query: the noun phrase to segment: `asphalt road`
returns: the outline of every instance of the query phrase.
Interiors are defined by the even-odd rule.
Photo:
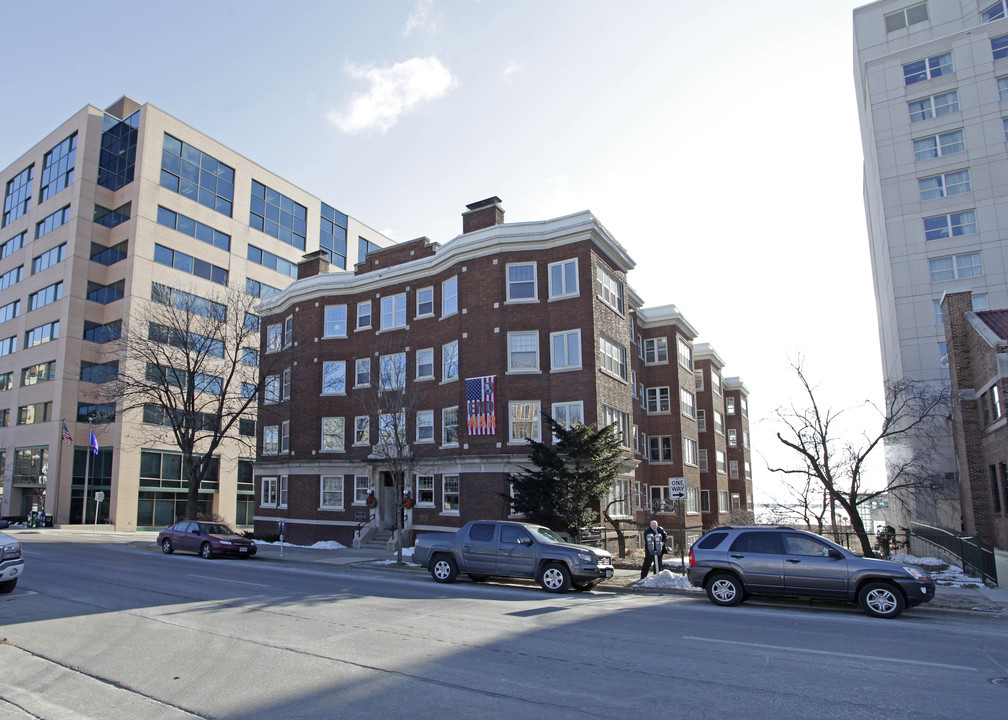
[[[22,536],[27,569],[16,590],[0,600],[0,718],[396,718],[705,718],[709,717],[926,718],[1004,717],[1008,687],[995,681],[1008,677],[1008,620],[963,614],[906,613],[894,622],[869,618],[853,608],[751,603],[721,609],[698,597],[606,593],[548,595],[534,586],[462,583],[440,585],[421,574],[284,564],[268,560],[211,560],[132,547],[115,538]]]

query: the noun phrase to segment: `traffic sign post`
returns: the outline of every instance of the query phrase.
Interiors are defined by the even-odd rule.
[[[104,491],[96,491],[94,496],[96,505],[95,512],[95,519],[94,532],[97,533],[97,529],[99,509],[100,505],[105,499],[105,495]]]
[[[686,481],[685,477],[670,477],[668,480],[668,498],[678,500],[679,533],[680,555],[680,564],[681,572],[685,575],[684,542],[684,503],[686,496]]]

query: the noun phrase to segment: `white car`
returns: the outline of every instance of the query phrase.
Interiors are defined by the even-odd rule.
[[[18,578],[23,573],[24,563],[21,553],[21,545],[17,539],[0,531],[0,593],[11,593],[15,588]],[[6,521],[0,521],[0,529],[7,528],[10,524]]]

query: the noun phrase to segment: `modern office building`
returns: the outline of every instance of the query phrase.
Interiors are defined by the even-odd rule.
[[[352,272],[338,272],[310,254],[301,265],[298,280],[258,305],[263,325],[262,357],[273,358],[259,409],[259,448],[254,476],[259,498],[254,527],[263,534],[277,533],[279,521],[287,522],[287,536],[299,544],[332,539],[348,544],[378,538],[393,544],[397,499],[384,442],[402,432],[417,463],[404,485],[414,503],[405,512],[405,530],[451,530],[474,518],[510,518],[510,476],[529,464],[528,438],[549,442],[547,414],[561,423],[614,425],[625,446],[624,472],[605,505],[630,533],[656,515],[666,528],[678,528],[680,506],[687,543],[704,529],[693,327],[673,304],[647,308],[626,280],[634,264],[624,247],[587,211],[543,221],[507,223],[497,197],[467,205],[462,234],[442,244],[422,238],[370,253]],[[714,517],[727,517],[731,492],[724,472],[724,494],[706,494]],[[687,496],[682,505],[669,501],[669,479],[686,477]],[[708,383],[709,406],[725,407],[721,384]],[[381,407],[381,393],[402,394],[395,408]],[[751,510],[752,492],[738,494],[737,502]]]
[[[1008,306],[1008,151],[1008,18],[1005,0],[956,0],[917,2],[882,0],[853,11],[855,78],[864,156],[864,193],[885,380],[907,378],[948,385],[950,376],[940,300],[947,293],[970,291],[975,310]],[[960,473],[952,447],[950,427],[941,465],[935,469],[935,491],[903,504],[903,512],[894,516],[899,525],[910,519],[930,520],[951,528],[971,530],[969,514],[960,513],[966,499],[960,496]]]
[[[4,192],[0,240],[0,461],[3,516],[22,517],[44,509],[58,524],[107,521],[122,531],[171,523],[185,507],[179,454],[170,444],[149,442],[152,415],[126,412],[101,397],[100,386],[116,376],[126,358],[108,359],[103,351],[128,326],[131,310],[156,297],[155,286],[212,298],[215,289],[230,286],[261,298],[290,284],[303,253],[321,250],[337,268],[350,267],[368,251],[391,243],[382,235],[157,108],[123,97],[107,109],[85,106],[0,172],[0,187]],[[252,452],[237,439],[221,447],[218,466],[201,489],[200,508],[243,526],[252,523]],[[241,430],[254,438],[254,417]],[[98,454],[88,453],[92,429]],[[96,507],[95,490],[105,494]],[[85,484],[89,503],[83,508]]]

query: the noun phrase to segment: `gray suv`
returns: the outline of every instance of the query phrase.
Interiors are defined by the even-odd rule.
[[[888,561],[863,558],[815,534],[785,527],[724,527],[710,530],[693,544],[689,552],[688,576],[692,585],[704,588],[712,603],[732,607],[751,595],[804,597],[834,599],[858,603],[865,613],[874,617],[895,618],[906,608],[930,601],[934,596],[934,583],[921,568]]]

